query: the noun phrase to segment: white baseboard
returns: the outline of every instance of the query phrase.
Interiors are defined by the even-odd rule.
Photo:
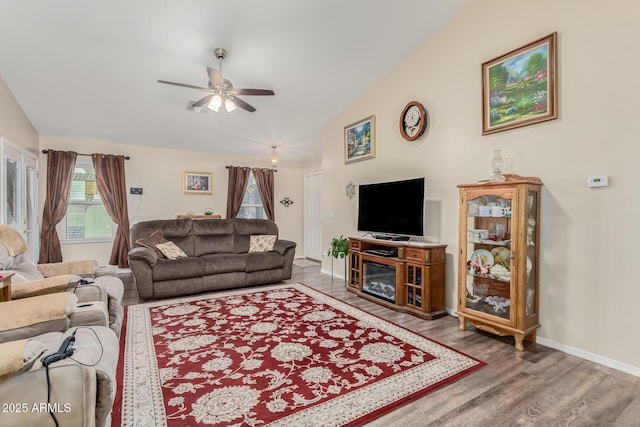
[[[640,367],[635,366],[580,349],[560,343],[554,341],[546,338],[537,337],[536,341],[540,344],[589,361],[611,368],[630,374],[637,377],[640,377]]]
[[[537,343],[586,360],[592,362],[635,376],[640,378],[640,367],[632,365],[613,359],[570,346],[545,338],[537,336],[536,341]],[[457,318],[456,310],[445,307],[446,312],[450,315]],[[326,274],[331,275],[331,271],[321,271]],[[345,278],[334,273],[334,277],[339,277],[343,279]]]
[[[633,376],[640,377],[640,367],[635,366],[619,361],[567,345],[542,337],[536,336],[536,342],[540,344],[560,351],[583,359],[592,362],[633,375]],[[448,314],[454,317],[458,317],[454,310],[449,308],[445,308]]]

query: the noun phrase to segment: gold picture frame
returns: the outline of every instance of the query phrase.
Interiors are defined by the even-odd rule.
[[[490,134],[555,119],[557,118],[557,31],[542,38],[482,64],[483,135]]]
[[[376,141],[375,138],[375,116],[372,115],[349,125],[344,128],[344,140],[345,164],[368,159],[375,158]]]
[[[212,194],[213,180],[212,172],[183,171],[183,181],[182,186],[183,190],[183,194]]]

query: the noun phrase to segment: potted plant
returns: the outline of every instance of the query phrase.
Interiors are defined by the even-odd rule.
[[[333,238],[330,243],[330,247],[327,253],[327,255],[331,256],[332,270],[332,281],[333,279],[333,258],[337,259],[339,258],[344,259],[348,253],[348,239],[342,235],[338,238]],[[347,278],[346,271],[346,260],[345,263],[345,273],[344,277],[346,282]]]

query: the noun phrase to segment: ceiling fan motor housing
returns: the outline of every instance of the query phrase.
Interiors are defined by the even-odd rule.
[[[214,51],[214,56],[220,60],[224,59],[227,55],[227,51],[223,48],[216,48]]]

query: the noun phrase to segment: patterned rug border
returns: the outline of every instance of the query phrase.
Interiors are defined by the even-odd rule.
[[[150,330],[149,308],[270,291],[293,288],[353,317],[370,323],[382,331],[435,356],[433,360],[392,376],[362,389],[353,391],[327,402],[305,409],[272,422],[268,426],[303,425],[326,425],[333,424],[349,426],[361,425],[389,412],[438,388],[453,382],[485,366],[485,362],[403,327],[302,283],[295,282],[273,285],[229,290],[212,293],[154,301],[128,306],[121,341],[122,384],[119,411],[113,417],[114,423],[121,420],[122,426],[141,425],[167,426],[164,400],[139,401],[143,393],[136,394],[135,389],[143,386],[152,390],[155,396],[162,394],[152,336],[143,332]],[[325,406],[335,407],[338,402],[343,409],[341,419],[324,420],[320,418]],[[376,393],[383,397],[370,407],[365,408],[366,414],[362,416],[363,407],[350,403],[361,401],[360,396]],[[426,384],[419,373],[435,366],[441,373],[430,378],[430,382]],[[384,392],[390,388],[400,387],[407,393],[400,399],[392,397],[393,393]],[[448,370],[452,364],[461,367],[452,376]],[[145,360],[135,370],[132,366],[134,360]],[[133,346],[145,342],[144,346]],[[140,321],[144,324],[136,327]]]

